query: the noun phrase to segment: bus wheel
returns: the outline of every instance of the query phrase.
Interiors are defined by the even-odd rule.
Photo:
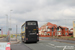
[[[23,38],[22,41],[21,39],[22,43],[24,43]]]
[[[34,42],[37,43],[37,41]]]
[[[23,42],[28,43],[26,41]]]
[[[23,40],[22,43],[25,43]]]

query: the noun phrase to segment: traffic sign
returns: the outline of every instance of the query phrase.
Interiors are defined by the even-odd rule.
[[[12,30],[12,28],[9,28],[9,30]]]
[[[0,30],[1,32],[1,28]]]

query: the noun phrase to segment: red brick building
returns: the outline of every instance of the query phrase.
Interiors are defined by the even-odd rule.
[[[73,29],[72,27],[69,31],[69,35],[72,36],[73,36]]]
[[[44,25],[40,27],[39,31],[39,35],[44,37],[55,36],[68,36],[69,34],[69,29],[66,27],[58,26],[55,24],[53,24],[49,22]]]
[[[66,27],[58,26],[57,29],[57,36],[69,36],[69,29]]]
[[[40,32],[41,31],[40,35],[43,36],[48,36],[46,37],[51,36],[52,36],[52,27],[54,26],[56,29],[57,25],[55,24],[53,24],[49,22],[47,23],[39,28],[41,28]],[[55,28],[53,34],[55,35],[56,30]]]

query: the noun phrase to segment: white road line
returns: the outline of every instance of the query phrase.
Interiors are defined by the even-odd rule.
[[[51,47],[53,46],[45,45],[48,47],[57,48],[55,47]]]
[[[64,46],[63,50],[67,49],[66,48],[66,46]]]
[[[51,43],[47,43],[50,44],[48,45],[55,46],[55,45]]]

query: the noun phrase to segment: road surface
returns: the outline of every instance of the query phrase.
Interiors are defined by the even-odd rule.
[[[12,50],[75,50],[75,44],[63,43],[52,40],[49,39],[45,37],[46,38],[42,37],[47,40],[41,40],[41,37],[40,40],[38,43],[26,43],[28,44],[20,42],[19,44],[12,44],[11,46]],[[20,39],[19,38],[21,37],[18,37],[19,41]]]
[[[50,40],[54,41],[63,42],[68,43],[75,44],[75,41],[71,40],[69,40],[57,39],[46,37],[40,37],[40,39]]]

